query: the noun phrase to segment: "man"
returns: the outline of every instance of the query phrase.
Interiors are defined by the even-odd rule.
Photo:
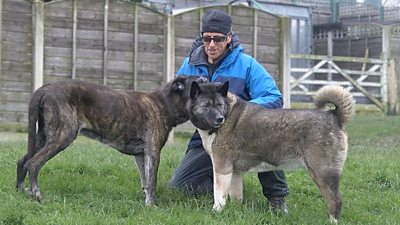
[[[189,57],[184,60],[183,64],[177,73],[179,75],[200,75],[205,77],[212,82],[224,82],[229,79],[230,88],[229,91],[248,101],[263,105],[267,108],[282,108],[282,97],[273,79],[263,67],[253,58],[245,54],[242,47],[240,46],[238,36],[231,31],[231,19],[229,15],[222,11],[214,10],[205,14],[202,19],[202,26],[201,37],[193,43],[192,50]],[[192,194],[201,194],[213,191],[213,172],[211,159],[204,149],[200,136],[196,130],[188,145],[187,152],[174,173],[170,185],[176,188],[185,190]],[[260,182],[261,182],[263,193],[267,198],[273,211],[276,212],[288,213],[285,197],[288,193],[288,189],[283,171],[272,171],[257,174]]]

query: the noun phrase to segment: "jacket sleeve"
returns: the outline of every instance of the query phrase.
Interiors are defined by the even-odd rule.
[[[263,66],[258,63],[255,59],[252,59],[250,66],[248,69],[246,79],[246,85],[249,91],[251,98],[253,99],[249,101],[258,104],[260,104],[267,108],[282,108],[283,103],[282,100],[282,95],[277,86],[272,76],[265,70]]]

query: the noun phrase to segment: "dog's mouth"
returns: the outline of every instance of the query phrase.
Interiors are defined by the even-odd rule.
[[[212,128],[219,128],[224,124],[225,120],[225,118],[221,117],[219,118],[217,118],[211,125]]]
[[[210,126],[213,128],[219,128],[224,124],[214,124]]]

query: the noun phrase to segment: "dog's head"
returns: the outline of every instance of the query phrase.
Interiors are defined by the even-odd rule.
[[[188,101],[187,108],[190,120],[194,126],[202,130],[207,130],[209,131],[217,129],[222,126],[225,121],[225,117],[228,112],[229,108],[228,97],[229,82],[228,81],[223,84],[219,83],[203,83],[193,82],[191,86],[190,93],[190,101]]]
[[[171,125],[175,126],[189,120],[189,116],[186,109],[187,102],[190,100],[190,92],[192,83],[195,82],[200,84],[201,83],[208,82],[206,78],[199,76],[182,76],[184,75],[176,77],[164,87],[162,91],[164,94],[162,95],[165,99],[167,109],[170,115],[169,116],[174,118],[172,120],[176,123]]]

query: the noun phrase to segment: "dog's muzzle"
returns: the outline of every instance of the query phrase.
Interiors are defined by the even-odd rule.
[[[222,117],[218,117],[215,121],[215,123],[211,126],[214,128],[218,128],[222,126],[225,121],[225,118],[221,116]]]

